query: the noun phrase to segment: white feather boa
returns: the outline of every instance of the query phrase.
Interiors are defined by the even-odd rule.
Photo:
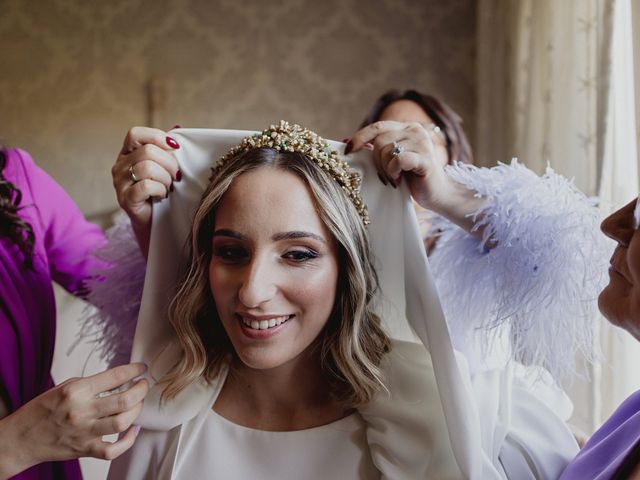
[[[547,167],[546,173],[540,177],[514,159],[510,165],[502,164],[492,168],[480,168],[459,164],[446,168],[449,177],[488,200],[486,204],[472,215],[475,222],[474,230],[482,229],[482,241],[477,240],[452,223],[440,218],[433,224],[440,237],[429,259],[455,345],[462,351],[474,351],[479,358],[485,358],[502,349],[505,359],[546,368],[559,383],[575,372],[576,353],[580,352],[589,360],[596,358],[598,353],[593,340],[593,327],[597,317],[597,296],[605,284],[608,260],[613,249],[599,229],[600,217],[596,200],[587,198],[574,184]],[[495,248],[487,248],[489,240]]]

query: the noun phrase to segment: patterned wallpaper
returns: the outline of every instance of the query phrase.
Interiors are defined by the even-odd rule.
[[[39,164],[58,180],[89,216],[109,211],[116,206],[109,172],[128,126],[148,124],[168,129],[175,124],[186,126],[257,129],[282,118],[301,123],[328,137],[340,139],[353,132],[374,100],[389,87],[415,88],[443,97],[464,117],[470,138],[475,133],[475,2],[471,0],[246,0],[111,0],[103,3],[78,0],[0,0],[0,135],[4,143],[29,149]]]

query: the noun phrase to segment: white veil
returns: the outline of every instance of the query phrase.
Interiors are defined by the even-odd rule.
[[[459,469],[466,478],[477,479],[501,478],[482,449],[482,435],[478,413],[466,372],[459,367],[436,290],[406,187],[395,189],[385,186],[379,181],[369,150],[349,156],[348,161],[363,176],[362,194],[368,207],[371,223],[368,229],[381,289],[378,310],[387,330],[393,338],[422,342],[430,353],[452,447]],[[176,184],[169,201],[164,200],[154,204],[152,231],[144,289],[132,351],[132,361],[147,362],[152,387],[138,422],[145,428],[167,430],[192,418],[211,397],[205,384],[197,383],[191,385],[170,402],[161,406],[159,400],[162,386],[153,385],[175,362],[180,352],[175,335],[166,315],[168,305],[175,292],[181,263],[187,261],[186,239],[190,230],[193,214],[207,185],[212,164],[243,138],[255,132],[200,129],[179,129],[170,133],[182,146],[175,153],[183,175],[182,181]],[[341,152],[344,145],[337,142],[330,142],[332,148]]]

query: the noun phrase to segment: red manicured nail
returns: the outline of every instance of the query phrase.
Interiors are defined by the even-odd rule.
[[[345,137],[342,141],[344,143],[348,143],[350,139],[349,137]]]
[[[182,128],[182,126],[178,124],[177,124],[173,126],[172,129]]]
[[[176,174],[176,180],[177,182],[181,181],[182,177],[182,173],[181,170],[178,170]]]
[[[347,155],[351,152],[353,148],[353,144],[351,140],[350,139],[346,146],[344,152],[345,155]]]
[[[180,147],[180,146],[177,141],[172,138],[168,136],[165,138],[167,145],[174,149],[179,149]]]

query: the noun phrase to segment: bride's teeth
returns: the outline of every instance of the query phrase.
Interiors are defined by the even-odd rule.
[[[259,321],[253,320],[249,320],[248,318],[242,317],[242,320],[245,325],[253,329],[258,330],[262,330],[275,327],[280,325],[288,320],[291,316],[282,316],[266,320]]]

